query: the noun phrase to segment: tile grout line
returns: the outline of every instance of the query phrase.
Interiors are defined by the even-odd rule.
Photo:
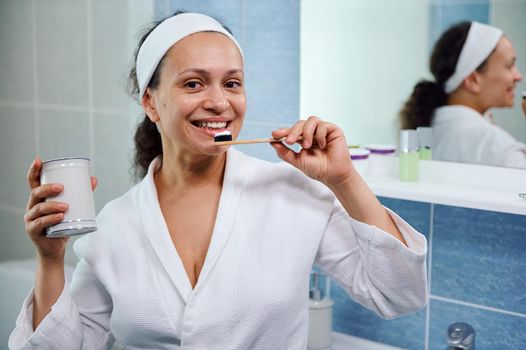
[[[479,304],[472,303],[459,300],[455,299],[452,299],[435,295],[430,295],[430,298],[434,300],[465,306],[484,310],[499,313],[517,317],[526,318],[526,314],[519,313],[502,309],[492,307]]]
[[[87,48],[87,63],[88,85],[88,112],[89,134],[89,153],[91,161],[91,166],[93,170],[94,162],[95,149],[94,138],[94,116],[93,107],[94,99],[93,95],[94,91],[93,86],[93,58],[94,54],[93,49],[93,39],[92,32],[93,28],[92,13],[92,0],[86,0],[86,12],[87,30],[86,34]]]
[[[53,111],[80,112],[89,113],[90,109],[87,107],[68,105],[45,104],[41,103],[22,102],[16,101],[10,101],[0,100],[0,106],[8,107],[21,108],[26,108],[30,109],[34,108]],[[93,107],[92,110],[95,113],[107,114],[112,115],[126,115],[130,111],[102,108],[97,108]]]
[[[0,203],[0,210],[3,210],[11,213],[20,214],[25,214],[25,209],[6,204]]]
[[[31,5],[32,27],[32,49],[33,71],[33,103],[31,107],[33,110],[34,127],[35,155],[41,155],[40,138],[40,115],[39,111],[37,107],[39,98],[38,81],[37,49],[36,20],[36,0],[32,0]]]
[[[430,210],[429,231],[428,254],[428,293],[429,297],[431,296],[431,285],[432,281],[431,277],[432,271],[432,259],[433,237],[433,232],[434,210],[434,204],[430,202]],[[429,298],[426,307],[425,322],[425,327],[424,340],[425,350],[429,350],[429,344],[430,322],[430,307],[431,299]]]

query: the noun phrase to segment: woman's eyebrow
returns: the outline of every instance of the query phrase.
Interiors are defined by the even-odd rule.
[[[187,73],[196,73],[207,76],[210,75],[210,72],[206,71],[208,70],[197,68],[189,68],[180,72],[179,75]],[[242,69],[232,69],[225,72],[228,74],[235,74],[239,73],[243,75],[244,75],[244,73]]]

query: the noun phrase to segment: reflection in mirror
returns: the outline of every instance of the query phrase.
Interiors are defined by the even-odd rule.
[[[517,57],[516,65],[519,71],[526,74],[526,43],[523,39],[526,27],[523,15],[526,11],[526,0],[512,0],[460,1],[372,0],[301,0],[301,115],[318,115],[341,126],[345,132],[349,144],[363,146],[371,143],[396,144],[399,128],[398,113],[420,79],[432,79],[428,66],[431,50],[439,36],[450,26],[463,20],[472,20],[491,24],[502,29],[513,44]],[[494,122],[519,141],[526,142],[526,124],[525,113],[521,107],[522,90],[526,90],[524,83],[520,81],[515,90],[515,104],[513,108],[490,109]]]

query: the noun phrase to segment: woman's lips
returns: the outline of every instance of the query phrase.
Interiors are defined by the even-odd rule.
[[[228,126],[229,122],[227,122],[225,127],[213,127],[215,128],[209,127],[197,126],[193,123],[192,122],[192,127],[202,134],[213,139],[215,135],[216,134],[220,132],[228,130]]]

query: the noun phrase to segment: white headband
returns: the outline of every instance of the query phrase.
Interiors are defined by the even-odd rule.
[[[222,33],[228,37],[235,43],[243,58],[243,54],[239,44],[231,34],[216,20],[206,15],[195,13],[183,13],[171,17],[160,23],[147,37],[141,46],[137,55],[136,70],[140,93],[139,97],[141,98],[146,90],[152,76],[161,60],[169,49],[176,43],[187,36],[195,33],[207,31]]]
[[[465,78],[475,71],[478,66],[489,56],[496,46],[503,33],[501,30],[492,26],[476,22],[472,22],[465,42],[463,46],[457,62],[454,74],[445,82],[445,92],[449,94],[459,87]]]

